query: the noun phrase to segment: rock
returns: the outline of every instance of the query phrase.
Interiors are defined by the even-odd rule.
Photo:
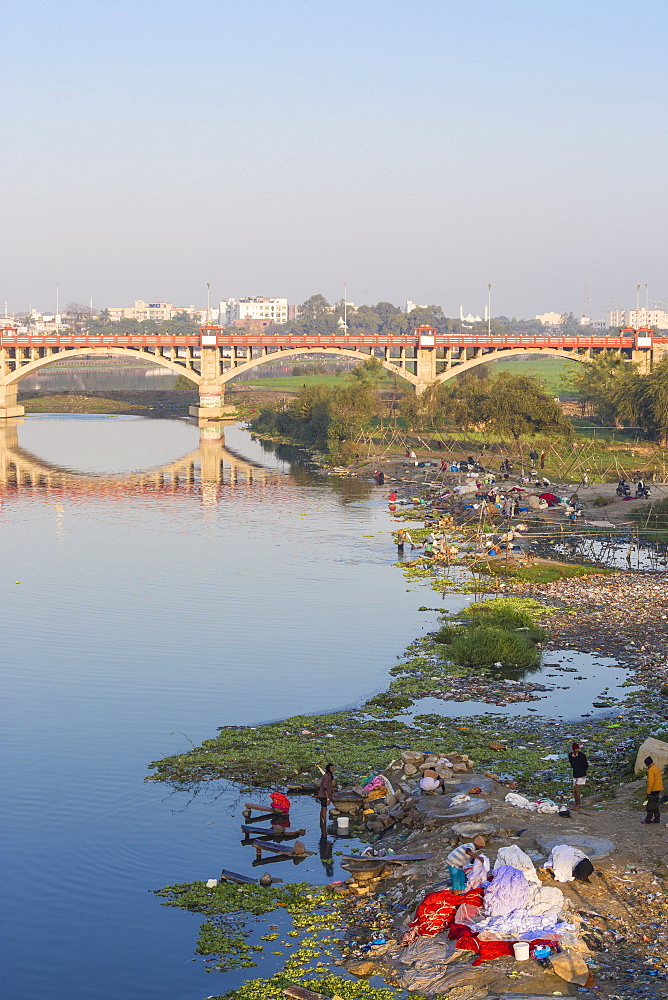
[[[503,744],[496,742],[489,742],[489,748],[493,750],[499,751],[503,751],[507,750],[507,746]]]
[[[661,770],[668,765],[668,743],[649,737],[641,745],[638,751],[635,764],[635,772],[637,773],[646,769],[644,759],[650,755]]]
[[[410,796],[413,790],[411,786],[404,781],[400,784],[399,788],[402,793],[406,796]]]
[[[583,986],[586,984],[589,978],[589,968],[585,961],[575,953],[567,950],[550,957],[550,961],[552,969],[555,973],[567,982]]]
[[[539,836],[535,838],[535,842],[545,854],[549,855],[554,847],[564,844],[580,849],[591,860],[599,859],[611,853],[616,849],[614,843],[604,838],[594,837],[567,832],[557,837],[552,837]]]
[[[486,823],[464,822],[452,825],[451,833],[461,839],[472,839],[476,836],[488,836],[496,832],[497,829],[494,825]]]
[[[418,771],[417,767],[411,763],[406,763],[404,770],[405,771],[405,775],[410,776],[415,775]]]
[[[377,970],[376,964],[368,960],[364,961],[347,963],[347,968],[353,975],[362,977],[371,976],[375,974]]]
[[[397,797],[393,794],[388,794],[385,798],[384,802],[386,806],[390,809],[394,807],[397,803]]]
[[[468,765],[464,763],[453,763],[453,773],[466,773],[469,769]]]
[[[401,760],[406,764],[414,765],[417,771],[417,766],[424,762],[425,756],[423,753],[415,751],[404,751],[401,755]]]

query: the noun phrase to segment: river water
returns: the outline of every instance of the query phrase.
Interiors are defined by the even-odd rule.
[[[196,1000],[229,989],[250,973],[207,975],[200,959],[193,961],[199,918],[159,904],[151,888],[218,875],[222,867],[251,874],[252,849],[240,844],[242,791],[225,782],[213,782],[197,794],[144,781],[150,761],[197,744],[225,724],[257,724],[285,716],[344,707],[384,687],[388,671],[409,642],[434,624],[436,614],[417,611],[437,598],[392,567],[397,554],[390,542],[387,491],[360,481],[320,476],[299,462],[281,461],[238,426],[202,433],[188,421],[131,417],[36,415],[0,430],[0,513],[4,767],[0,770],[4,859],[3,995],[29,1000],[50,996],[70,1000]],[[319,851],[316,802],[297,799],[292,821],[309,828],[305,843],[318,853],[297,868],[286,862],[268,869],[286,879],[321,884],[340,874],[336,855],[324,861]],[[470,597],[448,596],[449,610],[463,609]],[[270,975],[272,958],[265,957],[254,974]],[[437,705],[419,704],[419,710],[439,711]]]
[[[275,459],[238,426],[226,427],[224,440],[200,440],[198,428],[184,421],[139,418],[35,415],[5,433],[0,515],[4,766],[0,772],[3,813],[3,996],[19,998],[196,1000],[234,986],[234,976],[208,975],[193,957],[199,918],[161,905],[149,889],[218,875],[222,866],[250,874],[252,849],[240,845],[239,791],[221,781],[196,796],[144,781],[149,762],[215,734],[217,725],[258,723],[287,715],[349,705],[383,687],[386,672],[409,641],[436,617],[417,612],[425,594],[407,589],[388,541],[387,491],[356,482],[322,477]],[[316,856],[296,868],[287,862],[268,869],[288,880],[322,882],[339,871]],[[298,801],[294,820],[308,827],[307,846],[317,848],[317,804],[310,799]]]

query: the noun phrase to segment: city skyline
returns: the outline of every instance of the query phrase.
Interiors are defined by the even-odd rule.
[[[656,0],[611,0],[605,5],[580,0],[432,2],[409,8],[392,0],[311,5],[296,0],[160,6],[153,0],[100,8],[68,0],[57,7],[31,0],[4,9],[4,136],[8,151],[2,165],[4,239],[0,259],[0,301],[16,311],[53,308],[55,282],[60,281],[61,301],[130,302],[149,291],[157,299],[200,303],[207,280],[218,298],[260,290],[299,303],[318,290],[331,301],[341,298],[344,280],[354,302],[406,301],[440,304],[448,315],[457,316],[460,304],[481,313],[491,282],[494,315],[531,316],[550,308],[580,314],[586,285],[593,315],[633,305],[635,284],[649,284],[651,301],[668,301],[664,245],[666,228],[665,62],[663,55],[668,9]]]

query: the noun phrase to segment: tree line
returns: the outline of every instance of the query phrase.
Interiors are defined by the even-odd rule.
[[[577,366],[567,377],[564,385],[579,396],[581,404],[589,410],[593,417],[608,425],[639,427],[652,439],[663,445],[668,444],[668,356],[654,365],[650,370],[627,360],[620,354],[606,352],[594,357],[591,362]]]
[[[371,357],[352,370],[342,387],[305,386],[285,410],[266,406],[250,424],[255,433],[285,437],[307,448],[327,453],[333,461],[351,460],[357,453],[356,441],[362,433],[382,429],[387,419],[407,430],[441,431],[447,428],[478,431],[491,435],[511,437],[521,451],[525,440],[538,436],[570,436],[573,432],[573,426],[554,399],[546,394],[535,379],[506,372],[487,378],[464,375],[449,383],[432,386],[419,396],[409,389],[401,398],[397,407],[395,395],[384,391],[385,369],[377,358]]]

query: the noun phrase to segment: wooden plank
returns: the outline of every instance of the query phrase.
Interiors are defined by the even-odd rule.
[[[294,858],[299,858],[312,856],[314,852],[295,853],[294,847],[291,847],[268,841],[260,840],[253,843],[259,858],[264,850]]]
[[[337,996],[331,997],[297,986],[290,986],[283,989],[283,994],[295,1000],[341,1000],[341,998]]]
[[[263,837],[272,837],[290,839],[305,835],[306,829],[292,830],[287,830],[282,833],[276,831],[271,828],[261,827],[255,827],[250,825],[242,824],[240,829],[245,833]]]
[[[378,862],[391,863],[395,862],[402,863],[426,860],[434,857],[436,852],[431,853],[408,855],[399,855],[393,854],[380,857],[369,855],[364,856],[356,855],[344,856],[342,860],[354,862]]]
[[[221,880],[233,882],[241,884],[257,884],[257,880],[231,871],[223,869],[220,876]]]

